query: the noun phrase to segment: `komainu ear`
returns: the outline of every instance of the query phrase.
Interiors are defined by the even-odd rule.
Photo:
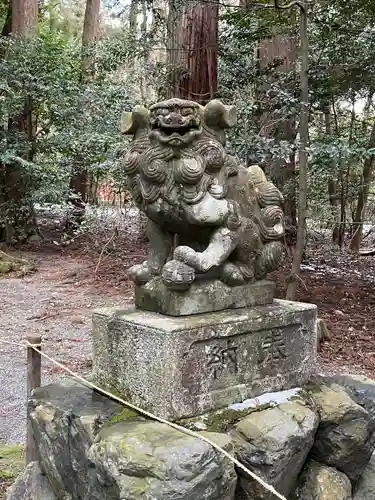
[[[203,118],[205,123],[209,128],[216,129],[226,129],[231,128],[236,125],[237,119],[237,115],[235,106],[227,106],[223,104],[220,100],[216,99],[211,101],[204,107],[203,114]]]
[[[149,128],[149,110],[143,106],[136,105],[131,112],[123,112],[121,116],[120,126],[120,130],[122,134],[130,135],[134,135],[140,130]]]

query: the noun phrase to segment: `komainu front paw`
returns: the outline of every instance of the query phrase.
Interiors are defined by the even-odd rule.
[[[259,256],[255,263],[255,267],[256,275],[257,279],[265,279],[266,275],[271,272],[277,269],[282,265],[285,260],[285,254],[286,254],[284,246],[280,241],[274,241],[276,242],[271,242],[265,245],[262,252]]]
[[[247,282],[243,274],[240,270],[238,266],[231,262],[227,261],[223,266],[221,274],[221,280],[226,284],[231,287],[244,285]]]
[[[138,285],[143,285],[150,281],[157,275],[156,271],[150,267],[146,261],[141,264],[133,265],[129,270],[129,275],[134,282]]]
[[[174,254],[174,259],[190,266],[195,269],[199,269],[199,256],[197,252],[193,249],[187,246],[180,246],[175,249]]]

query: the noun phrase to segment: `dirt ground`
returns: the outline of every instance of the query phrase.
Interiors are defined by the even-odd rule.
[[[374,291],[375,283],[375,256],[359,257],[333,247],[321,243],[310,246],[307,252],[307,258],[302,267],[298,289],[298,300],[316,304],[318,308],[318,316],[325,320],[331,339],[322,343],[319,355],[319,359],[322,371],[328,374],[337,373],[352,373],[363,374],[375,379],[375,295]],[[287,267],[278,272],[274,277],[277,284],[277,294],[279,298],[285,298],[285,278],[288,274]]]
[[[8,275],[0,279],[0,338],[14,342],[22,342],[28,334],[40,334],[45,352],[80,373],[89,373],[91,364],[90,334],[92,309],[105,306],[120,306],[132,300],[133,287],[126,274],[126,269],[134,263],[141,262],[147,253],[147,243],[107,232],[89,238],[81,237],[76,243],[63,247],[52,243],[52,239],[12,252],[29,260],[35,261],[36,272],[24,276]],[[319,355],[322,372],[362,373],[375,378],[375,317],[373,309],[375,305],[375,257],[356,257],[319,242],[309,246],[301,274],[298,290],[298,300],[317,304],[320,317],[325,320],[332,337],[322,345]],[[0,343],[0,381],[3,389],[0,395],[0,444],[23,443],[25,436],[25,364],[26,354],[23,348]],[[61,370],[43,361],[43,383],[48,382],[62,375]],[[285,278],[288,274],[287,266],[273,276],[277,283],[277,296],[283,298],[285,294]]]

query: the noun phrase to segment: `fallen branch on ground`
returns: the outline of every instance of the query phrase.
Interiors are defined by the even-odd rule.
[[[372,249],[363,249],[359,251],[359,255],[364,256],[371,256],[375,255],[375,248],[370,248]]]
[[[98,262],[95,269],[94,274],[97,274],[103,255],[105,250],[108,246],[118,234],[118,231],[116,227],[112,235],[108,241],[105,244],[102,249],[99,257]]]
[[[8,254],[1,250],[0,251],[0,260],[4,260],[16,263],[25,264],[29,264],[29,261],[26,260],[18,257],[12,256]]]

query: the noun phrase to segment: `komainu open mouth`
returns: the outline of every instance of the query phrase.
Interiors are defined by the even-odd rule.
[[[165,124],[162,120],[158,120],[151,126],[150,137],[164,144],[176,147],[185,146],[192,143],[202,132],[201,126],[193,123],[181,125],[177,125],[174,121],[173,125]]]
[[[171,136],[174,134],[176,134],[180,136],[183,136],[194,130],[199,132],[200,128],[201,127],[195,126],[167,126],[158,124],[158,125],[153,125],[152,130],[156,130],[161,134],[165,136]]]

